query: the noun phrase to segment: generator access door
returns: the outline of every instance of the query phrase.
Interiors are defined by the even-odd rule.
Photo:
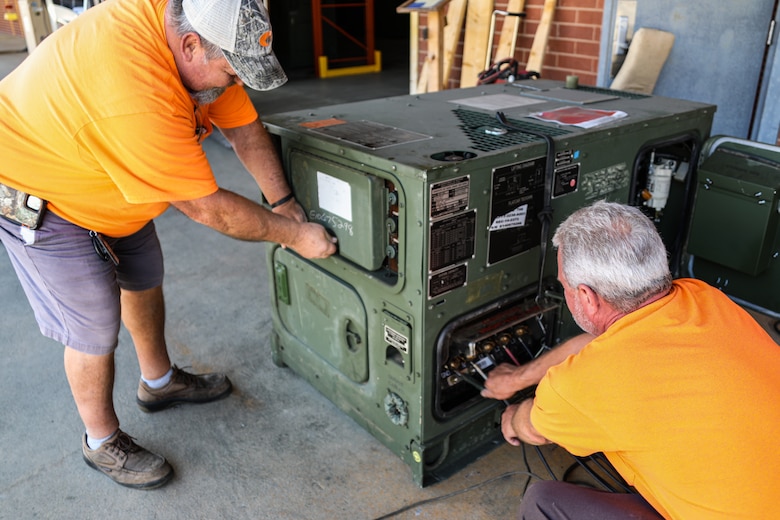
[[[364,383],[368,378],[367,321],[364,305],[358,293],[349,285],[284,249],[277,247],[273,256],[277,311],[284,331],[303,344],[303,348],[312,351],[348,378],[357,383]]]
[[[687,248],[691,276],[701,279],[717,287],[730,296],[764,312],[780,313],[780,293],[772,288],[780,287],[780,147],[724,136],[716,136],[705,143],[697,175],[697,187]]]
[[[294,149],[289,156],[289,171],[296,198],[306,210],[309,220],[321,224],[338,238],[340,256],[370,271],[376,271],[382,266],[386,257],[387,233],[385,218],[386,213],[385,184],[380,178],[348,165],[345,161],[333,160]]]

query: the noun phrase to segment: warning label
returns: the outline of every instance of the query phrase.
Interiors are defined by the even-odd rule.
[[[403,353],[408,354],[408,347],[409,339],[397,331],[386,325],[384,327],[384,339],[389,345],[393,346]]]

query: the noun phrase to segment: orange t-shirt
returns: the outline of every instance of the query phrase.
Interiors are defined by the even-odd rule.
[[[130,235],[167,209],[169,201],[196,199],[213,193],[219,189],[195,131],[199,125],[211,130],[211,122],[226,129],[255,122],[258,116],[246,92],[239,86],[232,86],[215,103],[197,108],[182,83],[166,41],[164,19],[166,0],[124,0],[99,4],[47,37],[23,63],[0,83],[0,182],[48,200],[50,211],[82,227],[116,237]]]
[[[561,364],[550,369],[538,387],[531,415],[532,424],[543,436],[579,457],[603,451],[612,464],[666,519],[769,519],[777,516],[776,500],[780,495],[780,451],[776,429],[780,423],[780,348],[750,315],[717,290],[698,280],[684,279],[675,281],[671,294],[618,320],[608,330]]]

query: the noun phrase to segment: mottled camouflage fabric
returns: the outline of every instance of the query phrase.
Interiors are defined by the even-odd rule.
[[[27,194],[19,191],[7,186],[0,184],[0,215],[9,220],[33,228],[37,225],[39,218],[39,211],[32,209],[25,204],[27,196]]]

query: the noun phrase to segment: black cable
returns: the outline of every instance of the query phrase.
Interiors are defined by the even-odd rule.
[[[575,459],[576,460],[572,463],[570,465],[564,472],[562,477],[561,480],[565,482],[568,482],[571,474],[574,470],[580,467],[579,461]]]
[[[410,504],[399,509],[376,518],[375,520],[384,520],[392,517],[414,508],[441,500],[447,499],[472,490],[499,480],[519,475],[524,475],[530,478],[536,478],[543,481],[541,477],[529,471],[515,471],[505,473],[469,487],[443,495],[426,499]]]
[[[605,490],[614,493],[622,492],[629,493],[636,493],[617,473],[608,461],[602,463],[598,454],[584,458],[572,456],[575,460],[566,470],[561,480],[566,482],[570,482],[569,477],[575,469],[581,468],[599,485]],[[602,477],[593,471],[587,464],[588,459],[597,465],[602,472],[617,484],[618,488],[611,485]]]
[[[555,144],[553,138],[549,135],[517,127],[510,123],[503,112],[498,111],[495,116],[501,124],[508,129],[524,133],[544,139],[547,145],[544,188],[544,201],[542,210],[537,215],[541,223],[540,268],[536,300],[539,303],[544,293],[543,288],[544,270],[546,262],[547,252],[547,245],[549,238],[550,229],[552,224],[552,196],[554,176]]]
[[[521,442],[523,460],[526,470],[526,471],[530,472],[530,466],[528,462],[526,450],[526,444]],[[530,476],[526,481],[526,482],[523,488],[522,495],[520,496],[524,496],[530,483],[531,479]]]
[[[478,381],[466,374],[460,371],[456,371],[457,376],[461,377],[463,380],[481,392],[485,388]]]
[[[589,458],[624,491],[628,493],[635,493],[636,491],[627,484],[619,475],[609,462],[602,454],[597,454],[595,455],[591,455]]]
[[[514,471],[505,473],[465,488],[447,494],[418,501],[376,518],[373,520],[386,520],[414,508],[450,498],[473,490],[496,481],[520,475],[528,477],[523,488],[522,495],[524,495],[532,479],[545,480],[544,478],[532,472],[527,458],[526,443],[521,443],[523,461],[526,471]],[[599,484],[611,492],[619,492],[611,487],[605,480],[588,467],[584,458],[572,456],[576,460],[565,472],[561,481],[565,481],[574,468],[581,467]],[[618,477],[614,476],[615,470],[610,465],[607,469],[599,459],[599,453],[587,458],[596,464],[623,489],[628,493],[637,493]],[[559,480],[555,475],[546,459],[538,446],[534,446],[536,453],[553,480]]]
[[[465,373],[460,371],[455,371],[456,375],[458,376],[481,392],[485,389],[483,385],[473,378]],[[508,400],[505,399],[501,401],[507,406],[510,404]],[[478,367],[474,364],[475,368]]]
[[[538,446],[534,446],[536,452],[549,474],[552,480],[558,480],[546,459],[541,452],[541,450]]]
[[[602,478],[598,475],[589,467],[587,465],[585,461],[578,457],[575,457],[576,462],[572,464],[572,465],[567,472],[568,473],[575,468],[580,467],[598,484],[606,491],[613,492],[613,493],[618,491],[611,486]]]

